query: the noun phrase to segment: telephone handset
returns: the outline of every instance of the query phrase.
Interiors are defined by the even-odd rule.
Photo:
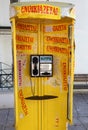
[[[36,75],[34,76],[38,75],[38,70],[37,66],[38,62],[38,58],[37,57],[33,57],[33,66],[34,64],[33,71],[33,75]]]
[[[39,75],[39,56],[35,55],[31,55],[31,69],[30,67],[31,71],[30,69],[31,73],[31,76],[34,77],[38,77]]]

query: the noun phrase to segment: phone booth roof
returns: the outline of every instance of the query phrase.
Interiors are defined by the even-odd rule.
[[[18,16],[16,17],[21,18],[33,18],[48,19],[53,19],[57,20],[63,18],[61,17],[75,18],[75,14],[74,11],[75,13],[74,5],[70,3],[58,2],[42,1],[31,1],[29,2],[17,2],[10,5],[10,18]]]

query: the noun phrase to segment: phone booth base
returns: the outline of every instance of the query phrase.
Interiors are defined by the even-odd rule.
[[[61,17],[59,13],[60,13],[60,8],[57,6],[52,6],[52,4],[29,4],[30,5],[22,4],[24,5],[18,4],[11,4],[11,8],[16,11],[16,15],[13,17],[11,17],[12,27],[13,48],[14,68],[14,85],[15,91],[14,89],[15,101],[15,116],[16,122],[15,124],[16,130],[67,130],[67,122],[72,122],[72,105],[73,91],[72,84],[73,86],[74,58],[74,34],[73,36],[74,28],[74,19],[69,17]]]

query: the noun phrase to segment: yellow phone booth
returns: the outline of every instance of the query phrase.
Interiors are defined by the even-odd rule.
[[[72,122],[73,95],[73,88],[74,66],[74,13],[73,15],[74,9],[74,5],[65,3],[53,2],[45,1],[47,2],[40,2],[18,2],[10,5],[11,11],[10,10],[11,15],[10,19],[12,24],[12,39],[14,70],[14,86],[15,108],[15,126],[16,130],[67,130],[67,124]]]

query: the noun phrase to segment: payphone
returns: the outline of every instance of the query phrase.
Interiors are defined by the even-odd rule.
[[[37,77],[35,76],[40,77],[47,77],[52,76],[53,72],[53,56],[51,55],[31,55],[31,69],[30,67],[31,76]]]
[[[38,1],[34,2],[20,2],[14,3],[10,5],[11,9],[11,13],[12,33],[13,49],[14,69],[14,87],[15,109],[15,126],[16,130],[55,130],[67,130],[67,124],[72,122],[73,97],[73,89],[74,67],[74,19],[73,15],[74,6],[73,4],[56,2],[42,1],[43,2]]]

